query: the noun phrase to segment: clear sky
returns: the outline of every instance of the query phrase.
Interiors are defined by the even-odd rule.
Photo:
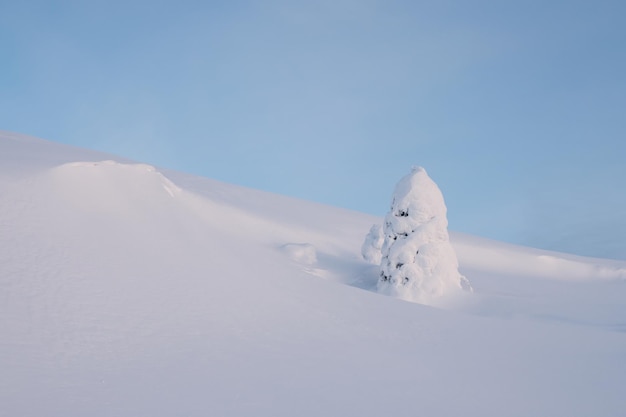
[[[0,0],[0,129],[119,154],[145,162],[266,190],[383,216],[395,183],[415,165],[423,165],[442,190],[448,204],[450,229],[511,242],[581,254],[626,259],[626,4],[623,0],[415,1],[340,0],[302,1],[136,1],[130,0],[22,1]]]

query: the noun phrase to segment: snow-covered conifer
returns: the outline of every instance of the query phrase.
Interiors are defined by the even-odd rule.
[[[385,218],[380,277],[378,283],[378,291],[410,301],[428,304],[435,298],[460,289],[471,289],[468,281],[458,272],[458,260],[449,240],[447,228],[447,210],[442,193],[423,168],[414,166],[411,173],[401,179],[395,189],[390,210]]]
[[[378,265],[380,264],[382,256],[381,249],[384,241],[384,237],[382,228],[379,224],[374,224],[367,235],[361,249],[361,253],[363,257],[367,262]]]

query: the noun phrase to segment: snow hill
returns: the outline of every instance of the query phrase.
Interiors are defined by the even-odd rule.
[[[380,218],[156,168],[113,156],[10,133],[0,133],[0,416],[116,416],[514,416],[624,416],[626,404],[626,262],[579,257],[527,248],[451,233],[462,274],[470,279],[475,292],[431,308],[374,293],[379,270],[361,259],[360,246],[372,224],[383,222]]]

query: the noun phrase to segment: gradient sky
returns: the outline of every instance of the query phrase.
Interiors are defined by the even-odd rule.
[[[588,255],[626,259],[626,1],[480,1],[379,1],[373,0],[269,1],[22,1],[0,0],[0,129],[119,154],[145,162],[265,190],[380,215],[387,211],[394,185],[414,165],[423,165],[442,190],[448,204],[450,229],[520,244]]]

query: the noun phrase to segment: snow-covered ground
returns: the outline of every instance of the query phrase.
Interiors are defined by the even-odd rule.
[[[469,279],[475,291],[432,308],[375,293],[378,269],[360,258],[361,243],[372,225],[383,221],[372,216],[231,185],[16,134],[0,133],[0,416],[385,416],[623,416],[626,409],[626,262],[569,256],[451,233],[462,273]]]

